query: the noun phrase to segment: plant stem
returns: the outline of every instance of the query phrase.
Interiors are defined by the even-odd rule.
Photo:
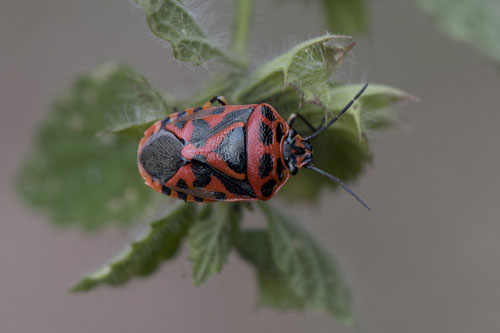
[[[233,24],[233,33],[231,45],[232,50],[237,57],[242,59],[245,63],[248,62],[248,57],[247,53],[248,47],[249,33],[253,12],[253,0],[236,0],[236,7]]]
[[[323,0],[324,12],[329,31],[333,33],[341,32],[347,34],[361,34],[367,30],[367,0]]]

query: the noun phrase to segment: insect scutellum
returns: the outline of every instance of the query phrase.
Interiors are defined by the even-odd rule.
[[[338,114],[325,125],[326,119],[325,117],[318,128],[314,128],[306,119],[299,114],[292,114],[288,120],[288,124],[290,128],[288,134],[283,143],[283,158],[287,167],[290,171],[291,175],[296,175],[299,169],[303,167],[313,170],[328,177],[335,182],[352,195],[366,208],[370,211],[370,207],[346,185],[336,177],[314,166],[313,161],[312,148],[311,140],[315,138],[321,133],[336,122],[352,105],[363,93],[369,84],[365,84],[350,102],[346,104]],[[304,138],[297,134],[292,126],[296,119],[300,118],[307,126],[313,130],[314,133]]]

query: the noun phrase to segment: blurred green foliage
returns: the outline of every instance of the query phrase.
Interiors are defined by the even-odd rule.
[[[496,0],[417,0],[417,4],[436,21],[437,25],[446,33],[455,39],[470,44],[497,61],[500,61],[500,1]]]
[[[368,5],[366,0],[322,0],[326,23],[329,31],[345,34],[360,34],[366,32],[368,25]]]
[[[302,309],[305,305],[305,299],[301,297],[291,288],[289,280],[286,275],[277,268],[272,254],[271,245],[268,232],[264,229],[250,229],[240,231],[235,239],[235,247],[240,256],[255,268],[259,291],[258,304],[261,306],[272,306],[282,310],[291,309]]]
[[[304,42],[253,71],[249,69],[245,57],[252,12],[252,0],[237,0],[233,39],[230,50],[216,47],[181,0],[137,0],[145,8],[148,25],[154,34],[170,43],[177,60],[199,64],[209,61],[219,61],[223,69],[199,91],[185,100],[177,100],[166,94],[160,94],[139,74],[126,66],[105,64],[79,77],[73,85],[54,105],[46,121],[41,124],[34,149],[27,157],[18,175],[18,189],[27,202],[48,213],[55,222],[78,225],[90,230],[115,222],[125,224],[143,217],[146,211],[154,212],[170,200],[142,184],[136,165],[138,141],[149,125],[177,109],[199,106],[214,95],[226,95],[233,104],[270,103],[285,118],[294,112],[300,112],[313,123],[319,123],[324,116],[333,117],[356,95],[362,85],[344,85],[330,80],[333,73],[353,46],[350,37],[327,34]],[[356,322],[349,291],[335,263],[314,240],[295,223],[268,205],[258,204],[268,223],[267,229],[245,230],[241,225],[245,208],[256,207],[245,203],[192,204],[178,203],[167,216],[151,223],[151,228],[101,269],[85,277],[73,287],[72,291],[87,291],[102,285],[121,285],[133,278],[150,275],[164,262],[174,258],[184,239],[188,243],[194,283],[199,285],[223,268],[232,248],[255,269],[259,291],[258,304],[283,309],[301,309],[308,306],[328,312],[348,326]],[[362,96],[342,118],[313,142],[316,164],[345,180],[357,178],[372,158],[366,134],[391,124],[390,106],[396,102],[415,99],[401,90],[372,83]],[[310,170],[304,170],[286,184],[280,194],[284,199],[315,200],[323,187],[336,185]],[[352,31],[360,31],[365,27],[360,15],[348,25]],[[308,130],[297,123],[297,131],[307,134]],[[350,5],[364,7],[363,1],[355,1]],[[331,10],[334,2],[324,1]]]
[[[40,126],[36,139],[36,146],[26,158],[18,177],[18,187],[24,199],[35,206],[42,208],[49,213],[52,220],[60,224],[77,223],[88,229],[95,229],[111,222],[129,223],[141,217],[147,208],[156,202],[154,194],[143,186],[143,181],[137,173],[136,157],[137,143],[127,137],[106,133],[107,128],[128,126],[133,123],[144,122],[163,117],[168,113],[164,99],[150,87],[144,78],[128,67],[104,64],[77,79],[71,88],[53,104],[52,111]]]
[[[342,323],[346,325],[353,325],[356,321],[351,302],[350,291],[341,277],[335,263],[306,232],[302,230],[291,220],[283,216],[271,207],[260,205],[267,219],[269,231],[269,238],[271,246],[272,257],[279,271],[285,275],[291,290],[308,304],[315,308],[328,311]]]

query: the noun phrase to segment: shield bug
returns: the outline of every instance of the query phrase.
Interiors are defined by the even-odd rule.
[[[290,175],[295,175],[299,169],[305,167],[328,177],[352,195],[365,207],[369,209],[368,205],[347,186],[334,176],[313,166],[312,146],[310,141],[336,122],[362,94],[368,85],[365,85],[339,113],[326,124],[326,116],[316,129],[301,114],[292,114],[287,123],[270,104],[228,105],[223,96],[216,96],[201,107],[183,110],[153,124],[146,132],[139,145],[138,152],[138,166],[145,183],[157,191],[176,198],[191,202],[242,201],[269,200],[285,184]],[[299,118],[314,132],[304,138],[294,131],[293,124]],[[220,106],[212,106],[217,101]]]

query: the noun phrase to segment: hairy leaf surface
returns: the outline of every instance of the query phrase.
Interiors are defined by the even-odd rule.
[[[148,24],[151,30],[156,36],[169,42],[173,49],[174,57],[179,60],[192,62],[198,65],[214,58],[223,58],[230,60],[213,42],[208,39],[206,34],[197,23],[193,15],[185,5],[182,0],[139,0],[138,3],[145,7]]]
[[[248,262],[255,268],[255,272],[258,288],[258,306],[270,306],[281,310],[290,309],[302,309],[305,305],[304,299],[298,296],[290,287],[290,283],[286,275],[279,271],[274,262],[273,258],[267,230],[249,230],[241,231],[236,238],[235,246],[240,256]]]
[[[239,211],[233,209],[235,206],[228,203],[222,203],[215,206],[211,214],[206,219],[198,219],[190,230],[188,238],[190,258],[193,265],[193,271],[192,273],[194,284],[199,285],[206,281],[211,275],[220,272],[227,259],[231,246],[231,234],[230,232],[231,224],[239,221],[240,215]]]
[[[248,79],[244,80],[233,96],[236,103],[252,103],[265,100],[283,91],[289,86],[294,87],[304,101],[320,103],[317,97],[318,91],[322,90],[327,83],[332,73],[341,62],[343,58],[353,45],[349,36],[326,35],[303,42],[282,55],[265,64],[256,70]]]
[[[195,209],[191,205],[182,203],[167,216],[162,219],[152,223],[149,229],[145,234],[134,241],[115,259],[97,271],[85,277],[70,289],[73,291],[87,291],[102,285],[121,285],[136,277],[145,277],[155,272],[162,263],[173,258],[177,253],[181,243],[189,228],[193,222]]]
[[[350,291],[342,278],[334,261],[306,232],[302,230],[294,223],[280,214],[268,205],[259,204],[267,218],[272,254],[277,267],[289,279],[291,289],[304,299],[306,303],[317,309],[327,311],[340,322],[346,325],[353,325],[356,321],[352,306]]]

